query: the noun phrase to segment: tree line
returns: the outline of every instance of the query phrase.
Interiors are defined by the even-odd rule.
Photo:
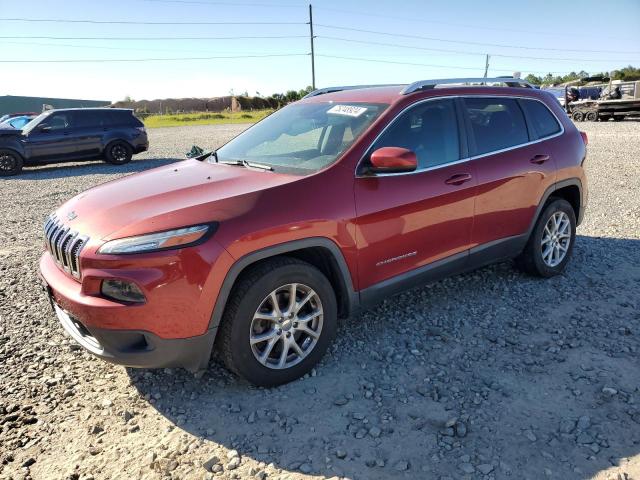
[[[568,74],[563,76],[553,75],[551,72],[544,76],[539,76],[532,74],[526,75],[525,80],[534,85],[555,85],[564,83],[589,77],[593,77],[597,76],[608,77],[614,80],[620,80],[627,81],[640,80],[640,69],[630,65],[621,69],[608,72],[602,72],[591,74],[583,70],[579,72],[571,72]]]

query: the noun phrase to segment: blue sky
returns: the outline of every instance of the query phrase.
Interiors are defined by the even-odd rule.
[[[174,40],[106,40],[0,38],[0,60],[104,60],[203,57],[207,60],[82,63],[0,63],[3,81],[0,85],[0,94],[44,96],[116,100],[129,96],[135,98],[196,97],[226,95],[229,91],[267,94],[301,88],[311,83],[308,29],[308,2],[281,0],[216,1],[212,0],[111,0],[107,2],[68,0],[61,2],[0,0],[0,37],[168,37]],[[557,1],[514,2],[510,0],[479,1],[412,1],[319,0],[313,3],[316,41],[316,83],[318,87],[340,84],[405,83],[424,78],[482,76],[486,53],[491,54],[489,74],[566,72],[583,69],[593,72],[640,64],[640,0],[580,1],[561,6]],[[9,18],[185,23],[178,25],[100,24],[5,21]],[[289,38],[175,40],[176,37],[236,37],[240,36],[285,37]],[[276,22],[284,25],[239,25],[232,22]],[[193,22],[212,22],[220,25],[188,25]],[[616,28],[602,28],[604,22]],[[263,55],[293,55],[267,57]]]

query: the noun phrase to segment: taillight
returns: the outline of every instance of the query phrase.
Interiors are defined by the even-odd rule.
[[[585,145],[586,147],[588,144],[588,137],[586,133],[587,132],[581,131],[580,130],[580,134]]]

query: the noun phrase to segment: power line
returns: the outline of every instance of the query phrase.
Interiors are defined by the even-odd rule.
[[[215,51],[207,50],[206,52],[203,50],[181,50],[153,48],[117,47],[89,45],[79,45],[55,43],[33,42],[27,42],[5,41],[4,44],[55,47],[73,48],[107,50],[128,51],[164,52],[165,54],[169,52],[184,53],[212,53],[228,55],[240,54],[241,55],[259,55],[263,52],[247,52]]]
[[[379,63],[405,65],[427,67],[470,70],[479,70],[481,67],[469,67],[446,65],[430,64],[384,60],[367,58],[357,57],[350,57],[322,54],[316,54],[316,56],[321,57],[337,59]],[[506,72],[512,72],[522,70],[517,68],[509,69],[504,68],[500,69],[492,68],[493,71]],[[526,70],[527,72],[534,73],[563,73],[565,72],[541,71],[536,71]]]
[[[228,40],[251,39],[281,39],[308,38],[308,35],[284,35],[280,36],[226,36],[222,37],[218,36],[195,36],[149,37],[133,37],[129,36],[125,37],[86,37],[38,36],[0,36],[0,40],[5,39],[29,40],[33,39],[38,40],[94,40],[117,41],[169,41],[200,40]]]
[[[607,53],[630,54],[640,54],[640,51],[619,51],[615,52],[611,51],[597,50],[586,51],[581,49],[563,49],[555,48],[533,47],[518,45],[497,44],[456,40],[450,40],[441,38],[421,36],[416,35],[395,33],[353,28],[316,23],[315,26],[325,28],[337,30],[350,31],[396,37],[410,38],[424,40],[436,41],[450,43],[472,45],[487,46],[505,48],[533,50],[555,51],[568,52],[593,53]]]
[[[557,36],[561,35],[573,37],[582,36],[593,38],[593,34],[568,33],[525,30],[518,28],[492,27],[488,26],[481,26],[469,24],[463,24],[433,20],[429,20],[422,18],[408,17],[356,11],[323,6],[319,6],[318,9],[346,13],[356,15],[415,22],[457,27],[460,28],[467,28],[494,31],[502,31],[533,34],[538,35],[548,35]],[[600,37],[605,38],[621,40],[634,40],[630,38],[608,37]]]
[[[263,7],[270,8],[274,7],[279,8],[301,8],[301,5],[285,4],[248,3],[214,1],[213,2],[198,0],[139,0],[144,2],[159,3],[188,4],[212,6],[230,6],[253,7]]]
[[[379,42],[360,40],[329,36],[319,35],[315,38],[320,38],[339,41],[362,44],[394,47],[428,51],[441,52],[468,55],[478,55],[485,56],[485,52],[475,52],[447,49],[441,49],[428,47],[424,47],[402,44]],[[495,57],[514,58],[519,58],[540,60],[573,61],[602,62],[606,60],[593,59],[573,58],[537,57],[532,56],[497,54],[490,54]],[[619,60],[607,58],[606,61],[627,61],[627,59]]]
[[[306,22],[221,22],[204,22],[198,21],[180,22],[174,21],[168,22],[146,21],[130,21],[120,20],[116,21],[104,20],[74,19],[52,19],[30,18],[0,18],[0,21],[15,22],[30,22],[53,23],[69,23],[76,24],[80,23],[93,24],[108,24],[131,25],[216,25],[305,25]]]
[[[43,60],[0,60],[0,63],[30,63],[28,64],[37,63],[103,63],[126,62],[145,62],[168,61],[184,61],[224,59],[260,58],[285,57],[304,56],[308,56],[310,53],[289,53],[287,54],[275,54],[253,55],[216,56],[198,57],[155,58],[121,59],[65,59]]]

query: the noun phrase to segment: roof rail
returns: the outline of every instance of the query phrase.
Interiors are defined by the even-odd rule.
[[[518,78],[510,77],[479,78],[460,78],[444,79],[424,80],[415,82],[405,87],[401,92],[404,96],[405,95],[421,90],[428,89],[432,89],[439,85],[478,83],[484,84],[489,83],[503,83],[510,87],[517,87],[521,86],[527,88],[533,88],[529,82]]]
[[[338,92],[346,90],[350,90],[370,88],[381,87],[399,86],[401,84],[374,84],[370,85],[363,85],[343,86],[327,87],[319,89],[314,90],[303,97],[304,99],[324,94]]]

